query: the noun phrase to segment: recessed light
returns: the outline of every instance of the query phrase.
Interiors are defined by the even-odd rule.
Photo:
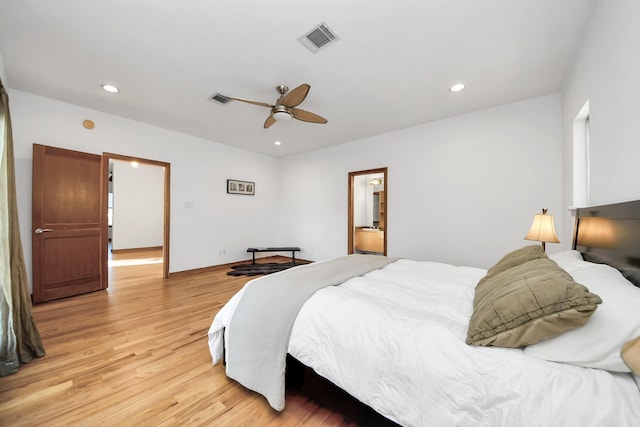
[[[275,140],[274,145],[278,146],[281,145],[281,142],[279,141],[276,141]]]
[[[103,84],[101,87],[106,91],[110,93],[117,93],[120,91],[118,87],[108,84]]]
[[[459,83],[452,85],[449,89],[450,92],[454,92],[453,93],[462,91],[465,87],[466,86],[462,83]]]

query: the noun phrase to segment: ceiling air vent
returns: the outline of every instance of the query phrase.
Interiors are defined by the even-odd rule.
[[[314,53],[323,48],[339,40],[339,37],[330,29],[326,23],[323,22],[299,38],[298,40],[310,50]]]
[[[210,99],[219,103],[224,104],[228,103],[230,100],[230,99],[223,95],[219,93],[217,93],[212,96],[211,97]]]

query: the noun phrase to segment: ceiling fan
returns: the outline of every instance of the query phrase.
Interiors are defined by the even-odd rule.
[[[280,95],[274,106],[270,104],[241,98],[226,96],[226,98],[247,103],[270,108],[272,111],[264,123],[264,129],[268,128],[277,121],[289,120],[292,118],[306,122],[323,124],[328,123],[326,119],[316,114],[297,108],[296,107],[304,101],[310,89],[310,85],[304,83],[290,91],[286,85],[280,85],[275,88]]]

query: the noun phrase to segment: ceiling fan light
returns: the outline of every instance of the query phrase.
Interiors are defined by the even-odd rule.
[[[284,111],[277,111],[273,113],[272,116],[276,121],[284,121],[289,120],[293,117],[288,112]]]

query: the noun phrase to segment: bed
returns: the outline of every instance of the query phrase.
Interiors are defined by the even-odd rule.
[[[226,358],[227,375],[263,395],[275,410],[284,410],[285,373],[303,370],[326,380],[374,411],[377,422],[413,426],[503,426],[640,426],[640,392],[638,381],[619,355],[622,345],[640,334],[640,201],[577,210],[573,249],[546,257],[537,246],[524,246],[507,255],[488,270],[430,262],[365,255],[351,256],[305,265],[248,282],[216,315],[209,331],[209,345],[214,365]],[[520,304],[504,298],[514,292],[509,286],[523,280],[526,288],[539,288],[542,293],[533,294],[539,307],[523,311],[513,308]],[[562,301],[547,303],[548,289],[559,287],[562,282]],[[550,287],[546,280],[560,280]],[[291,306],[281,306],[282,301],[292,302]],[[500,313],[487,319],[487,313]]]

